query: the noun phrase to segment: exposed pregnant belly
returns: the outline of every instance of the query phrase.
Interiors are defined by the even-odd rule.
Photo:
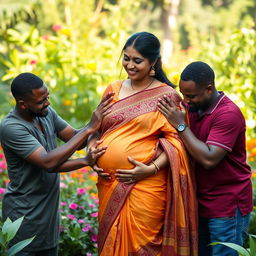
[[[155,138],[143,138],[135,139],[134,136],[122,136],[106,136],[103,140],[102,144],[99,146],[107,146],[106,152],[99,158],[97,163],[99,167],[104,169],[105,172],[111,173],[115,173],[116,169],[128,169],[133,168],[133,165],[129,162],[127,157],[130,156],[136,160],[145,163],[151,159],[155,152],[155,148],[157,141]]]

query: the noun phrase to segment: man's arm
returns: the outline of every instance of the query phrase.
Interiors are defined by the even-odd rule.
[[[179,135],[183,141],[187,149],[193,158],[199,163],[206,169],[210,169],[214,167],[224,158],[227,153],[227,151],[220,147],[213,145],[207,144],[203,142],[196,138],[196,137],[188,126],[184,131],[179,133]],[[166,96],[164,100],[159,100],[158,107],[160,112],[165,116],[169,123],[177,129],[178,124],[185,124],[186,116],[186,112],[184,107],[181,103],[180,109],[168,98]]]
[[[51,170],[48,171],[50,172],[68,172],[74,170],[76,170],[85,166],[89,166],[93,165],[98,158],[103,154],[105,153],[106,149],[106,147],[100,147],[102,148],[92,149],[94,150],[89,149],[86,156],[84,158],[80,158],[68,160],[56,168]]]
[[[64,131],[59,132],[58,137],[62,138],[66,143],[59,147],[49,152],[48,152],[42,147],[37,148],[34,152],[29,155],[26,159],[33,164],[39,166],[48,170],[52,170],[60,167],[60,165],[67,161],[72,154],[84,144],[90,134],[92,134],[98,130],[101,124],[102,119],[110,112],[111,102],[113,97],[113,93],[108,93],[102,100],[94,112],[90,121],[88,125],[81,129],[78,133],[74,134],[73,128],[69,127],[62,130]],[[72,161],[73,165],[75,165],[78,163]],[[69,163],[69,169],[71,164]]]

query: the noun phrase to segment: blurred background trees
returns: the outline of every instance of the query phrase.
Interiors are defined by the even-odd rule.
[[[6,0],[0,0],[0,73],[1,77],[0,104],[1,110],[0,119],[8,112],[13,102],[9,92],[9,86],[12,79],[20,72],[33,72],[43,78],[50,88],[52,104],[63,117],[71,122],[76,128],[82,126],[88,119],[100,99],[100,95],[108,83],[117,79],[124,78],[125,74],[121,68],[120,58],[123,44],[131,34],[138,31],[149,31],[157,35],[162,43],[162,56],[165,69],[170,78],[177,84],[179,74],[186,65],[192,61],[199,59],[208,63],[213,67],[216,73],[216,83],[218,88],[225,91],[241,108],[247,120],[249,137],[255,136],[255,123],[256,117],[255,100],[256,90],[254,86],[256,79],[255,69],[256,61],[256,2],[252,0],[140,0],[134,1],[122,0]]]

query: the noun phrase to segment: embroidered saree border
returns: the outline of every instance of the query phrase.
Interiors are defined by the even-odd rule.
[[[121,210],[125,202],[127,197],[135,184],[131,184],[129,185],[122,183],[118,183],[115,188],[109,200],[109,202],[104,212],[104,216],[101,221],[99,225],[99,230],[98,232],[100,235],[98,239],[98,249],[99,255],[102,250],[107,237],[110,230],[113,224]]]
[[[157,107],[158,99],[166,95],[170,97],[175,103],[181,101],[180,97],[174,89],[167,85],[165,86],[161,86],[140,92],[123,99],[114,103],[112,107],[111,112],[108,117],[103,119],[101,130],[102,130],[102,137],[105,133],[110,132],[137,117],[144,114],[157,111]]]
[[[197,256],[198,250],[197,223],[197,207],[193,175],[192,173],[187,173],[187,175],[181,175],[179,172],[180,167],[177,152],[174,146],[170,142],[165,139],[161,138],[160,142],[169,159],[170,167],[171,170],[168,173],[168,184],[172,184],[167,189],[167,200],[171,203],[167,204],[163,237],[163,242],[162,255],[165,256],[169,255],[178,256]],[[177,213],[179,202],[178,200],[182,200],[184,208],[185,227],[182,227],[177,225],[180,216],[178,212]]]

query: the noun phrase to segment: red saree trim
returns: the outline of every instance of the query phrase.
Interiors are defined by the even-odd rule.
[[[112,104],[111,113],[104,118],[102,124],[101,128],[102,132],[102,137],[106,133],[118,128],[119,127],[137,117],[146,113],[158,111],[157,108],[158,99],[166,95],[170,97],[177,105],[181,101],[180,97],[174,89],[167,85],[165,86],[161,86],[140,92],[123,99]]]
[[[135,184],[132,184],[128,185],[123,183],[118,183],[111,196],[109,200],[109,202],[105,210],[101,221],[99,224],[99,229],[98,233],[101,235],[98,238],[98,251],[100,255],[107,237],[110,230],[113,224],[121,210],[125,202],[127,197]]]
[[[180,174],[179,169],[179,163],[178,156],[177,152],[175,148],[170,142],[165,139],[161,138],[160,143],[162,146],[169,159],[170,167],[170,171],[168,172],[167,193],[167,204],[164,224],[163,237],[162,255],[165,256],[169,255],[176,256],[196,256],[197,254],[198,239],[197,234],[197,208],[195,192],[195,188],[193,187],[195,183],[192,173],[188,173],[185,175]],[[179,217],[177,213],[178,199],[179,194],[182,198],[182,200],[184,207],[184,212],[186,227],[181,227],[177,226],[178,221],[177,220]]]

